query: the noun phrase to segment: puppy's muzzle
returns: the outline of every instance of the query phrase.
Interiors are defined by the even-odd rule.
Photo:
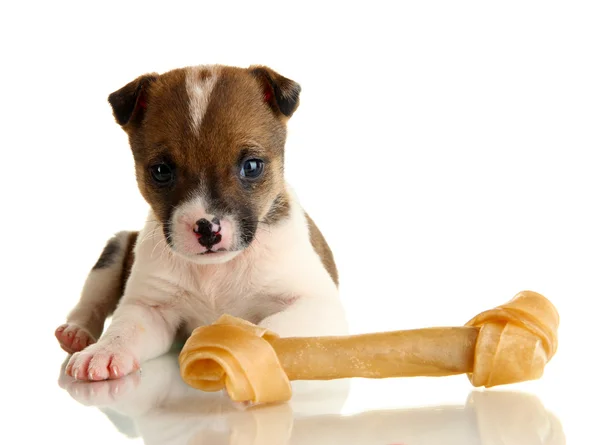
[[[221,226],[219,218],[215,217],[210,221],[205,218],[197,220],[193,230],[198,237],[199,244],[205,247],[209,250],[215,245],[219,243],[222,239],[221,230]]]

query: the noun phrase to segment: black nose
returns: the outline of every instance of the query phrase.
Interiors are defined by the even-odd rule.
[[[219,243],[221,241],[222,237],[220,233],[221,228],[220,225],[220,220],[216,217],[212,219],[212,222],[204,218],[200,219],[196,222],[197,227],[193,231],[199,235],[198,242],[203,246],[209,249],[214,245]]]

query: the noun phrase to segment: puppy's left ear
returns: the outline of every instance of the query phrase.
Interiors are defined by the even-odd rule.
[[[286,118],[290,118],[299,106],[299,97],[301,90],[300,85],[292,80],[285,77],[276,72],[269,67],[256,65],[249,67],[250,73],[258,79],[263,88],[265,102],[267,102],[274,112],[282,114]]]

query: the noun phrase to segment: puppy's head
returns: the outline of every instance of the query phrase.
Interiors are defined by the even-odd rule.
[[[127,133],[135,162],[139,189],[159,220],[166,240],[175,252],[199,263],[213,263],[227,261],[249,246],[254,239],[259,224],[273,224],[285,217],[288,205],[283,174],[286,123],[298,106],[300,86],[267,67],[253,66],[247,69],[222,66],[199,66],[174,70],[161,74],[148,74],[139,77],[108,96],[115,119]]]

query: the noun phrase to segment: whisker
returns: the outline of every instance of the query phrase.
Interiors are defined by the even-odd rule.
[[[163,247],[159,256],[159,258],[163,258],[162,257],[165,253],[169,247],[168,243],[166,242]]]
[[[153,238],[154,232],[156,230],[152,230],[151,232],[145,234],[143,238],[139,239],[138,242],[140,245],[149,240]]]
[[[151,253],[150,257],[152,258],[156,249],[160,243],[160,239],[159,241],[157,241]]]
[[[156,225],[152,230],[145,234],[145,236],[141,239],[139,241],[140,245],[141,244],[145,242],[150,239],[154,238],[157,229],[158,230],[160,226],[161,225]]]

